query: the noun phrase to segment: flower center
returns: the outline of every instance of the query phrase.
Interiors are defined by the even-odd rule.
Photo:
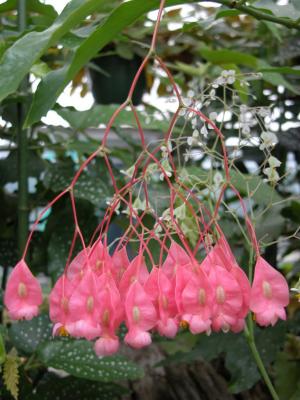
[[[91,313],[93,311],[94,305],[94,298],[93,296],[89,296],[87,300],[86,307],[88,312]]]
[[[225,300],[226,300],[226,296],[224,288],[222,286],[218,286],[216,290],[216,296],[218,305],[219,304],[224,304]]]
[[[206,301],[206,294],[205,289],[201,288],[200,287],[198,294],[198,301],[200,305],[205,305]]]
[[[27,288],[25,284],[21,282],[20,284],[19,282],[18,289],[18,294],[20,298],[23,298],[27,296]]]
[[[163,308],[166,309],[168,308],[168,300],[166,296],[164,295],[162,295],[161,298]]]
[[[134,306],[133,309],[132,314],[133,312],[133,319],[135,323],[138,323],[140,318],[140,311],[138,306]]]
[[[101,260],[97,260],[96,263],[96,269],[99,270],[103,267],[103,261]]]
[[[272,297],[272,288],[269,282],[265,281],[264,280],[262,285],[263,289],[263,293],[264,295],[267,299],[271,299]]]
[[[108,326],[109,324],[109,320],[110,316],[109,314],[109,310],[106,309],[103,314],[102,318],[102,322],[104,326]]]
[[[66,297],[62,297],[61,302],[61,307],[64,311],[65,312],[69,311],[68,310],[68,299]]]

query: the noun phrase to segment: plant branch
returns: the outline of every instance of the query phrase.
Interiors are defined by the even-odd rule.
[[[253,17],[258,20],[262,20],[269,21],[274,23],[279,24],[291,29],[295,29],[300,30],[300,25],[299,20],[292,20],[288,18],[278,17],[274,15],[266,13],[257,9],[253,7],[249,6],[243,4],[244,2],[232,0],[214,0],[215,2],[226,6],[232,9],[236,9],[244,13]]]

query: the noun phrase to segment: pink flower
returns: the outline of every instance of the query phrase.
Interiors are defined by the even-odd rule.
[[[191,333],[196,334],[204,332],[210,333],[211,322],[213,301],[213,292],[205,272],[199,267],[189,280],[182,293],[182,305],[183,311],[182,320],[188,322]]]
[[[136,280],[140,282],[143,286],[147,279],[148,279],[149,273],[142,254],[141,251],[130,263],[123,275],[121,279],[119,284],[119,288],[121,296],[121,298],[125,298],[127,292],[130,286]]]
[[[254,280],[252,286],[251,293],[250,308],[253,313],[255,313],[255,318],[258,324],[262,326],[273,325],[277,322],[278,318],[285,320],[286,318],[286,313],[284,308],[289,304],[289,289],[286,281],[284,277],[260,256],[257,260],[255,268]]]
[[[109,254],[108,249],[108,248],[103,245],[101,241],[97,242],[95,242],[90,252],[89,258],[89,262],[90,266],[95,273],[99,276],[100,275],[105,271],[108,272],[108,271],[113,272],[112,267],[111,269],[112,264],[112,260]]]
[[[188,264],[192,261],[191,260],[190,258],[180,245],[173,241],[172,241],[168,254],[162,266],[162,269],[166,276],[170,279],[172,279],[175,275],[178,267],[181,266]]]
[[[75,278],[82,277],[85,269],[87,265],[87,256],[90,252],[90,248],[88,246],[85,251],[85,249],[80,251],[75,257],[70,264],[66,269],[66,272],[68,279],[72,280]]]
[[[79,277],[75,278],[71,282],[64,273],[57,281],[52,290],[49,297],[49,308],[50,318],[52,322],[62,324],[60,325],[64,327],[70,318],[69,307],[69,301],[76,287],[80,281]]]
[[[4,303],[8,310],[10,318],[14,320],[25,319],[29,320],[38,315],[39,311],[39,307],[42,303],[42,291],[39,282],[32,274],[24,260],[21,260],[14,268],[8,279],[4,296]]]
[[[177,309],[174,297],[174,291],[170,281],[164,273],[161,268],[153,267],[148,279],[144,287],[145,290],[155,306],[158,317],[156,328],[161,335],[171,338],[175,337],[178,329],[178,324],[176,316],[177,312]]]
[[[193,275],[193,269],[192,264],[188,264],[178,268],[174,279],[172,283],[175,287],[174,286],[175,292],[175,300],[178,312],[181,316],[184,311],[182,301],[182,294],[186,286],[192,277]]]
[[[130,263],[125,246],[123,247],[112,255],[112,259],[113,265],[116,272],[116,279],[119,283],[124,273],[128,267]]]
[[[100,336],[101,330],[99,323],[99,290],[97,284],[97,277],[95,273],[89,269],[85,273],[79,284],[69,300],[69,311],[70,321],[66,325],[67,330],[73,337],[83,337],[88,340],[92,340],[96,337]]]
[[[113,355],[114,354],[118,351],[119,347],[119,339],[116,337],[102,337],[98,339],[97,339],[95,343],[94,348],[96,355],[100,357]]]
[[[95,351],[98,356],[106,356],[114,354],[119,349],[119,340],[115,333],[124,318],[124,308],[117,288],[114,279],[108,274],[102,274],[98,280],[99,294],[99,319],[101,327],[101,338],[98,339],[95,344]]]
[[[131,284],[127,293],[125,302],[126,322],[128,328],[128,332],[124,339],[126,343],[135,348],[141,348],[150,344],[151,342],[151,337],[148,331],[156,325],[157,321],[157,316],[155,308],[150,298],[146,293],[141,284],[137,280]]]
[[[214,297],[212,321],[212,327],[214,331],[218,331],[221,329],[225,332],[229,331],[232,326],[235,326],[239,318],[239,314],[243,304],[243,298],[240,285],[232,274],[223,267],[216,265],[211,268],[208,277],[209,281],[214,292]]]

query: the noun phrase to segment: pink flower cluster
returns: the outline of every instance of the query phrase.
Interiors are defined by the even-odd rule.
[[[208,333],[212,331],[237,332],[243,330],[246,317],[250,310],[254,313],[256,322],[261,326],[274,325],[278,319],[286,319],[285,307],[289,301],[289,289],[284,277],[259,256],[256,263],[253,283],[251,288],[247,277],[236,261],[225,238],[221,237],[201,263],[191,258],[179,244],[172,242],[167,256],[161,267],[153,266],[149,273],[141,250],[131,262],[128,258],[126,248],[123,247],[110,256],[106,247],[99,240],[90,248],[85,249],[76,256],[54,286],[49,299],[50,317],[54,324],[54,335],[70,335],[77,338],[95,339],[95,351],[98,356],[110,355],[118,351],[119,346],[118,329],[123,321],[129,330],[124,339],[127,344],[135,348],[141,348],[151,343],[151,330],[173,339],[181,326],[188,326],[192,334]],[[9,278],[5,294],[5,304],[12,319],[30,319],[38,314],[38,308],[42,302],[42,292],[39,284],[22,259],[16,266]]]

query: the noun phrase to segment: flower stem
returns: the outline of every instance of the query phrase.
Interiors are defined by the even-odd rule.
[[[262,377],[272,396],[273,400],[280,400],[278,395],[273,385],[265,367],[262,360],[258,350],[256,346],[255,341],[253,330],[253,323],[250,315],[250,317],[248,320],[248,324],[252,325],[252,329],[246,325],[245,330],[245,335],[249,346],[259,371]]]

